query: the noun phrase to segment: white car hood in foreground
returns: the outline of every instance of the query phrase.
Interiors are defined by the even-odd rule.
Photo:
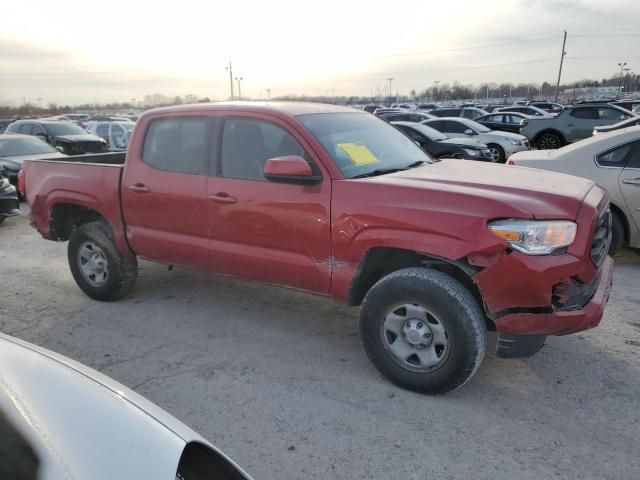
[[[186,426],[141,396],[103,375],[67,358],[13,338],[0,334],[0,409],[31,443],[40,459],[40,480],[62,479],[95,480],[135,479],[174,480],[182,452],[187,442],[196,441],[211,447],[209,443]]]

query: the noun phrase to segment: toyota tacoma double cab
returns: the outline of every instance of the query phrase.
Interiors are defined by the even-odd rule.
[[[592,136],[594,127],[614,124],[634,116],[634,114],[617,106],[606,103],[602,104],[579,104],[568,106],[556,116],[548,117],[534,117],[522,120],[520,124],[520,133],[528,138],[534,148],[541,149],[556,149],[573,142]]]
[[[46,240],[68,241],[68,259],[72,275],[81,290],[95,300],[110,301],[122,298],[135,286],[139,258],[308,291],[360,307],[359,330],[366,354],[381,373],[396,384],[419,392],[440,393],[462,386],[476,373],[485,354],[487,330],[498,331],[497,356],[522,357],[537,353],[548,335],[566,335],[596,326],[600,321],[611,290],[613,263],[607,252],[611,234],[608,194],[589,180],[550,172],[526,171],[510,166],[432,159],[396,128],[367,113],[343,107],[300,103],[219,103],[164,108],[148,111],[136,123],[126,155],[25,161],[18,181],[29,201],[31,222]]]

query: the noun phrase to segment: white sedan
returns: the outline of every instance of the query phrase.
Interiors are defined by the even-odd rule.
[[[611,201],[612,221],[612,239],[610,253],[615,253],[622,245],[627,244],[632,247],[640,248],[640,125],[591,137],[556,150],[538,150],[514,154],[508,159],[508,164],[571,174],[592,180],[607,190]]]
[[[0,448],[0,472],[10,472],[1,478],[37,478],[44,480],[80,479],[101,480],[133,479],[140,480],[184,480],[210,478],[222,480],[250,480],[249,476],[220,451],[184,424],[139,395],[98,372],[62,356],[0,333]],[[13,450],[5,447],[14,444]]]

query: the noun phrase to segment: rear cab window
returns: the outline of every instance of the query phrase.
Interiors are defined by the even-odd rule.
[[[185,117],[160,119],[152,121],[146,133],[143,149],[142,158],[143,162],[156,169],[170,172],[200,175],[205,175],[209,150],[208,141],[210,130],[210,122],[208,118],[200,117]]]

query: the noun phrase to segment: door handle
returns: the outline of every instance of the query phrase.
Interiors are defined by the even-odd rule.
[[[636,178],[634,179],[623,179],[622,182],[626,184],[636,185],[640,185],[640,178]]]
[[[210,201],[218,203],[231,204],[237,203],[237,199],[235,197],[231,196],[226,193],[222,192],[219,192],[221,193],[212,194],[208,197]]]
[[[152,190],[151,189],[145,185],[141,183],[136,183],[136,184],[128,186],[128,189],[136,193],[141,193],[139,194],[148,193]]]

